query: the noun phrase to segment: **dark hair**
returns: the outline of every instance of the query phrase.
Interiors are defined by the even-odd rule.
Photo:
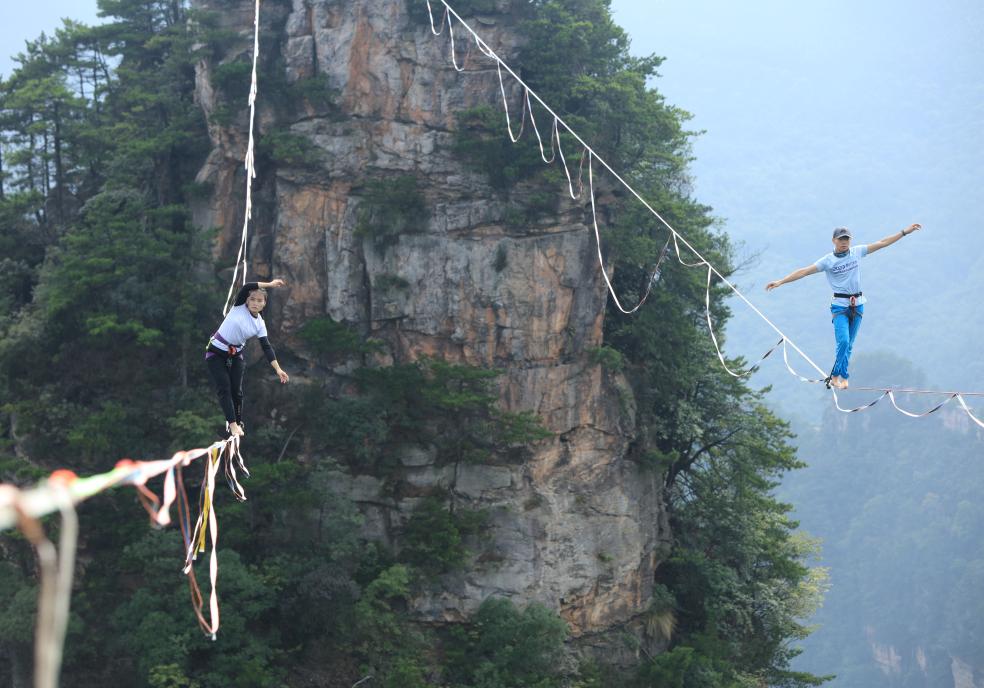
[[[233,306],[237,306],[244,305],[249,297],[251,293],[258,291],[263,293],[265,300],[267,300],[267,294],[266,290],[257,286],[251,289],[248,289],[249,283],[246,284],[238,292],[234,301]]]

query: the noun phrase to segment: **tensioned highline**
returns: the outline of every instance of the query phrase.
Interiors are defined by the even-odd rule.
[[[223,310],[223,316],[227,313],[229,308],[241,264],[242,268],[242,280],[245,285],[247,261],[246,251],[247,247],[248,228],[252,213],[252,180],[256,177],[255,166],[255,143],[254,139],[255,105],[258,90],[257,67],[259,48],[260,0],[254,0],[254,26],[251,83],[248,97],[249,115],[249,126],[247,148],[244,157],[244,165],[246,172],[246,182],[244,216],[239,247],[233,275]]]

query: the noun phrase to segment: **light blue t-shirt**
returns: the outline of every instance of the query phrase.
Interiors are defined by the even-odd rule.
[[[833,293],[839,293],[854,294],[862,292],[860,260],[868,254],[868,246],[863,244],[850,248],[846,255],[839,257],[830,252],[814,263],[818,271],[825,273]],[[843,298],[832,298],[831,305],[850,306],[850,299]],[[856,300],[859,305],[867,301],[863,295]]]

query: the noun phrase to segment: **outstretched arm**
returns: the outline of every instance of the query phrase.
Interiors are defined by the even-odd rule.
[[[271,363],[271,365],[275,371],[279,379],[282,384],[287,384],[289,381],[289,376],[280,366],[279,362],[275,358]]]
[[[287,373],[283,371],[276,357],[276,354],[266,335],[258,338],[258,339],[266,357],[270,364],[273,368],[281,382],[285,384],[289,381],[289,377]]]
[[[810,265],[794,271],[785,277],[779,280],[770,282],[766,285],[766,290],[770,291],[777,287],[787,283],[795,281],[818,272],[816,265]]]
[[[238,306],[245,304],[250,292],[258,288],[271,288],[282,287],[286,285],[285,280],[279,278],[269,282],[250,282],[246,283],[241,287],[234,300],[233,305]]]
[[[911,233],[921,229],[921,224],[915,223],[897,233],[891,235],[876,242],[869,244],[867,250],[869,254],[895,243],[895,242]]]

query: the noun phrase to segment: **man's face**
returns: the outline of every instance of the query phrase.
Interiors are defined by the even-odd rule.
[[[846,236],[843,236],[833,240],[834,247],[836,253],[842,253],[850,250],[851,238]]]

